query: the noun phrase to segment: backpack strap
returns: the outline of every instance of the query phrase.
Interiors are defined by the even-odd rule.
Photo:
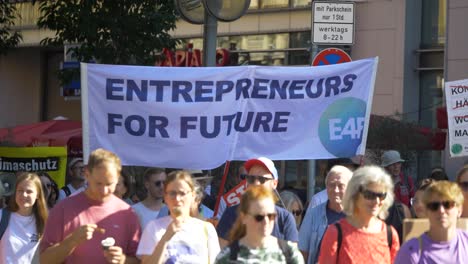
[[[237,258],[239,250],[239,240],[235,240],[229,245],[230,251],[230,258],[228,259],[235,261],[233,260],[237,260]]]
[[[282,252],[286,259],[286,263],[292,263],[292,253],[290,247],[288,245],[286,240],[281,239],[277,238],[278,244]]]
[[[391,250],[393,241],[392,237],[392,233],[391,226],[388,224],[386,224],[387,238],[388,245],[390,250]]]
[[[418,237],[419,251],[419,257],[421,258],[422,253],[423,249],[422,235]]]
[[[339,222],[337,222],[334,224],[337,230],[337,254],[336,252],[337,260],[338,260],[340,250],[342,242],[342,230],[340,225]]]
[[[61,188],[64,192],[65,192],[66,196],[67,197],[71,195],[71,191],[67,185]]]
[[[4,208],[2,211],[2,217],[0,223],[0,241],[2,237],[8,226],[9,221],[11,213],[7,208]]]

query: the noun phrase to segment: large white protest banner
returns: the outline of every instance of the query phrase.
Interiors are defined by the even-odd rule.
[[[468,79],[462,80],[447,82],[445,84],[445,89],[447,112],[449,135],[450,156],[453,157],[468,156]]]
[[[316,67],[283,67],[259,66],[182,68],[81,64],[81,70],[84,152],[85,158],[93,150],[101,147],[117,153],[125,165],[155,166],[198,169],[210,169],[218,166],[228,160],[244,160],[258,156],[266,156],[274,160],[322,159],[353,156],[364,153],[366,142],[378,58],[371,58],[342,64]]]

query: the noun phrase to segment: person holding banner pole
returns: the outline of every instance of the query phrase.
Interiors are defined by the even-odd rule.
[[[260,157],[258,158],[254,158],[246,161],[244,167],[249,173],[245,175],[241,175],[241,179],[245,179],[248,186],[253,185],[262,185],[269,188],[276,193],[276,189],[278,182],[278,173],[273,161],[265,157]],[[275,206],[278,216],[274,224],[272,235],[278,238],[289,241],[298,242],[298,233],[293,215],[285,209],[279,206]],[[228,235],[233,226],[234,223],[238,216],[237,210],[239,205],[235,205],[227,208],[218,223],[217,230],[220,243],[222,248],[228,245],[229,241]]]

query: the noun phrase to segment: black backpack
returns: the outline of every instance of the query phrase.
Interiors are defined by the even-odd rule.
[[[290,249],[287,244],[287,241],[278,238],[277,240],[280,248],[282,252],[286,259],[286,263],[292,263],[292,255],[293,255]],[[235,240],[229,245],[230,251],[230,260],[233,261],[237,260],[239,249],[239,240]]]
[[[0,240],[1,240],[3,235],[6,230],[6,229],[8,226],[9,221],[11,213],[7,208],[4,208],[2,211],[2,217],[0,223]]]
[[[402,241],[403,229],[403,223],[405,216],[405,212],[402,203],[398,202],[395,201],[393,205],[388,210],[389,214],[387,218],[385,219],[385,223],[392,226],[396,229],[397,232],[399,237],[399,241]]]
[[[61,190],[63,190],[65,192],[66,196],[67,197],[71,195],[71,191],[67,185],[61,188]]]

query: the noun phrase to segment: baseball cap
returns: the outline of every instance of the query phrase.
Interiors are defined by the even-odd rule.
[[[269,159],[265,157],[259,157],[257,158],[251,159],[245,162],[244,166],[247,171],[249,171],[251,167],[255,166],[253,165],[258,165],[262,166],[268,170],[276,181],[278,179],[278,175],[277,170],[272,160]]]
[[[402,162],[406,161],[402,159],[401,160],[400,154],[398,151],[394,150],[390,150],[384,152],[381,158],[382,162],[381,165],[382,167],[386,167],[395,163]]]
[[[68,168],[72,168],[75,164],[79,162],[83,162],[83,159],[81,158],[73,158],[69,161],[68,166]]]

